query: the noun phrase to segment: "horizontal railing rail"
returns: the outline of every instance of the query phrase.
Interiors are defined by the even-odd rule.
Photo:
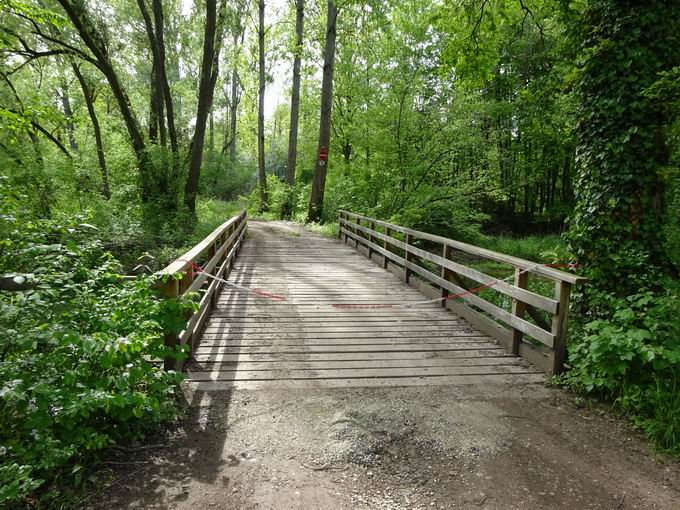
[[[503,344],[514,354],[523,356],[553,374],[562,373],[565,361],[569,301],[572,286],[583,282],[585,278],[551,267],[446,238],[342,210],[339,213],[339,234],[346,244],[349,239],[371,259],[382,263],[383,267],[401,275],[405,281],[429,295],[441,298],[442,306],[448,307]],[[462,261],[451,260],[457,251],[466,255],[462,259],[476,259],[489,260],[514,267],[514,282],[510,283],[465,265]],[[528,289],[530,274],[554,284],[554,297],[547,297]],[[490,289],[513,300],[510,311],[484,298],[480,290]],[[440,245],[440,254],[428,250],[433,245]],[[547,313],[551,320],[546,322],[541,312]],[[525,341],[524,334],[533,339],[534,343]],[[527,320],[527,314],[533,321]]]
[[[198,292],[199,300],[198,310],[186,318],[186,327],[179,333],[165,332],[165,345],[174,349],[177,345],[188,345],[191,352],[211,309],[216,303],[223,282],[217,279],[227,279],[233,267],[244,238],[247,226],[247,213],[244,209],[240,214],[231,218],[221,225],[197,245],[167,266],[158,273],[164,280],[162,288],[163,295],[169,299],[181,297],[191,292]],[[181,369],[184,364],[172,359],[165,359],[165,369]],[[200,266],[201,270],[197,274],[193,268]],[[208,274],[212,275],[216,278],[210,278]]]

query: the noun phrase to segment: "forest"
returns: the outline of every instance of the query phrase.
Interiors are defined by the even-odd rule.
[[[339,208],[539,262],[573,264],[589,282],[574,296],[568,348],[570,370],[554,381],[583,398],[608,402],[661,452],[680,455],[680,1],[584,0],[327,0],[0,0],[0,504],[50,507],[73,496],[107,447],[137,439],[181,413],[174,399],[183,374],[163,371],[148,360],[163,350],[162,332],[176,325],[177,312],[195,305],[156,300],[154,272],[181,254],[245,206],[253,217],[293,221],[335,236]],[[120,277],[149,269],[131,284]]]

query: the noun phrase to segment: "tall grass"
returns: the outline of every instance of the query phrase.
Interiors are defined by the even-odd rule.
[[[557,235],[549,235],[545,236],[539,236],[515,237],[505,236],[487,237],[482,243],[485,248],[501,253],[536,262],[553,262],[553,259],[561,253],[565,251],[565,244],[562,238]]]

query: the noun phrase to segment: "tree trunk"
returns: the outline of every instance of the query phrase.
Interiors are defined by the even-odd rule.
[[[66,119],[66,125],[70,147],[72,151],[77,152],[78,150],[78,146],[75,137],[75,129],[73,120],[73,116],[68,89],[68,82],[64,79],[62,82],[61,87],[62,91],[61,98],[63,108]]]
[[[328,5],[326,38],[324,52],[324,62],[321,97],[320,126],[319,142],[308,212],[308,221],[316,221],[321,220],[328,159],[328,153],[330,141],[332,101],[333,76],[336,40],[337,10],[334,0],[329,0]]]
[[[237,64],[234,63],[232,71],[231,96],[230,117],[230,135],[231,137],[229,147],[229,156],[232,163],[236,161],[236,153],[237,146],[236,133],[238,100],[237,96],[238,92],[238,82]],[[237,41],[237,37],[234,37],[235,45]]]
[[[93,128],[95,138],[98,161],[102,177],[102,194],[108,201],[111,197],[108,169],[106,165],[105,154],[103,146],[100,126],[94,106],[94,98],[92,92],[80,70],[76,64],[72,63],[72,67],[81,87],[84,98]]]
[[[222,24],[223,3],[220,7],[220,30],[218,30],[217,15],[217,0],[206,0],[206,12],[202,60],[200,76],[195,130],[191,145],[189,169],[185,192],[185,202],[190,212],[195,213],[196,196],[201,167],[205,138],[206,126],[213,99],[215,85],[218,74],[218,65]]]
[[[179,148],[174,115],[174,107],[167,75],[166,56],[164,38],[164,20],[161,0],[153,0],[153,12],[155,28],[155,44],[159,69],[157,77],[160,81],[160,90],[162,90],[162,98],[167,116],[167,127],[170,144],[174,159],[173,166],[179,165]]]
[[[259,22],[258,34],[259,68],[259,85],[258,108],[258,171],[260,202],[259,211],[263,212],[268,210],[268,202],[265,167],[264,120],[265,77],[265,65],[264,42],[265,32],[264,23],[265,5],[264,0],[258,0]]]
[[[147,202],[153,197],[152,177],[148,163],[145,142],[136,117],[133,112],[126,92],[109,58],[107,49],[101,46],[103,39],[99,34],[95,34],[91,31],[91,27],[95,26],[90,19],[83,3],[69,0],[58,0],[83,42],[93,54],[97,66],[107,79],[118,105],[129,135],[136,158],[140,174],[140,187],[142,201]]]
[[[152,65],[152,69],[150,75],[149,100],[149,116],[148,135],[150,143],[156,143],[158,138],[158,109],[156,89],[157,87],[155,61]]]
[[[214,115],[211,107],[209,115],[209,143],[210,159],[212,160],[214,156],[215,148],[215,143],[214,120]]]
[[[245,28],[241,20],[244,14],[245,2],[239,2],[238,11],[234,25],[232,25],[232,30],[231,34],[234,39],[233,56],[233,61],[231,69],[231,102],[230,100],[229,122],[231,139],[229,143],[229,159],[232,163],[236,163],[236,120],[238,112],[238,106],[241,99],[239,89],[238,61],[245,34]],[[239,44],[239,37],[241,41]]]
[[[288,154],[286,172],[286,182],[289,186],[293,186],[295,177],[298,134],[299,109],[300,103],[301,67],[301,61],[303,46],[304,14],[304,0],[296,0],[296,40],[295,53],[293,67],[293,76],[291,102],[291,109],[289,139]]]
[[[304,0],[296,0],[296,41],[293,68],[293,76],[291,102],[291,109],[288,152],[287,163],[285,175],[287,185],[292,188],[295,181],[297,150],[300,96],[301,74],[301,61],[303,46],[304,18]],[[289,194],[284,203],[281,214],[282,218],[290,218],[292,211],[292,190],[289,190]]]

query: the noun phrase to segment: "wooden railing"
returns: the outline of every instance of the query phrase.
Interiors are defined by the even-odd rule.
[[[403,277],[404,281],[432,297],[456,297],[456,299],[441,299],[441,303],[508,348],[514,354],[522,356],[547,371],[557,375],[564,370],[569,302],[572,286],[585,280],[585,278],[550,267],[435,235],[426,233],[345,211],[339,211],[339,234],[346,244],[349,239],[353,240],[355,247],[383,267]],[[471,261],[490,260],[514,267],[514,283],[507,282],[466,266]],[[554,298],[548,297],[529,290],[529,276],[554,283]],[[509,311],[484,298],[487,288],[513,300]],[[441,250],[439,254],[432,252],[432,248]],[[542,312],[547,312],[549,320],[545,319]]]
[[[244,209],[240,214],[229,219],[193,248],[159,272],[165,281],[162,288],[163,295],[167,298],[176,298],[191,292],[199,292],[200,301],[198,311],[187,318],[186,327],[178,334],[167,332],[165,336],[166,346],[173,347],[188,344],[191,351],[211,308],[215,306],[219,291],[224,283],[209,277],[206,272],[224,280],[228,277],[246,233],[247,219],[246,211]],[[167,358],[164,364],[166,369],[181,369],[183,364]],[[204,271],[196,274],[193,264],[199,265]]]

